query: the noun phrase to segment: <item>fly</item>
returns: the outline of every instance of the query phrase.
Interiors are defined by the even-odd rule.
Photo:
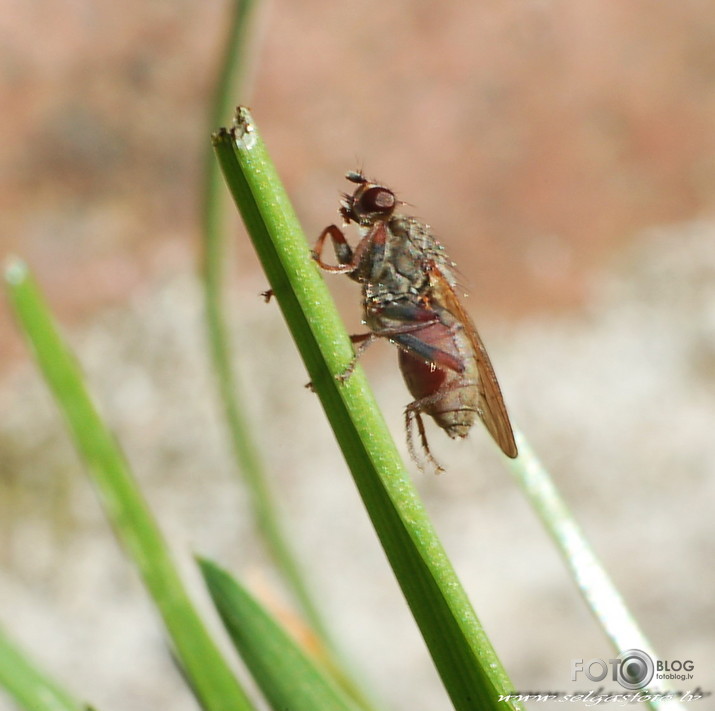
[[[363,321],[369,329],[368,333],[351,336],[352,341],[359,344],[353,361],[339,379],[347,379],[364,349],[377,339],[386,338],[398,346],[400,369],[414,400],[406,406],[405,415],[408,449],[414,461],[423,468],[414,443],[415,425],[425,459],[437,471],[443,470],[431,454],[422,415],[429,415],[452,438],[465,438],[478,417],[506,455],[514,459],[518,453],[506,408],[491,362],[473,323],[457,296],[454,265],[428,227],[414,217],[397,213],[399,202],[392,190],[367,178],[359,171],[349,171],[345,177],[356,186],[352,194],[344,193],[339,210],[345,224],[357,223],[362,238],[354,249],[348,243],[342,230],[334,225],[326,226],[313,248],[313,257],[321,268],[328,272],[345,274],[362,285]],[[322,261],[322,251],[329,236],[339,264],[332,265]]]

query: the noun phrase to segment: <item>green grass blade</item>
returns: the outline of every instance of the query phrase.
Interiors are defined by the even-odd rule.
[[[35,666],[22,651],[17,648],[9,639],[4,630],[0,628],[0,685],[4,687],[19,706],[30,711],[84,711],[85,705],[76,700],[64,689]]]
[[[649,641],[639,627],[613,582],[601,564],[557,489],[547,470],[543,466],[522,433],[515,428],[515,436],[520,455],[509,463],[513,473],[564,559],[571,575],[587,604],[606,633],[618,653],[633,649],[641,650],[650,656],[655,663],[658,658]],[[665,701],[655,698],[647,702],[655,711],[676,710],[684,709],[681,704],[673,700]],[[673,689],[667,682],[658,682],[658,688],[652,691]]]
[[[260,456],[244,414],[244,401],[232,365],[233,361],[223,302],[224,274],[228,251],[222,222],[225,190],[219,167],[213,153],[209,148],[206,159],[202,216],[203,235],[202,276],[204,291],[208,341],[218,388],[234,456],[251,498],[252,511],[260,534],[269,553],[293,594],[308,622],[326,647],[333,647],[328,631],[281,525]],[[245,81],[250,20],[255,11],[255,0],[240,0],[235,2],[226,45],[211,111],[211,126],[219,125],[227,116],[232,106],[231,97],[242,94],[242,87]]]
[[[438,539],[402,463],[359,366],[345,385],[334,379],[352,361],[352,346],[317,268],[288,199],[247,109],[239,108],[235,132],[223,129],[214,136],[214,145],[226,182],[242,215],[274,293],[322,403],[384,549],[455,708],[462,710],[515,708],[511,702],[498,699],[513,689],[491,646]]]
[[[199,560],[201,571],[215,605],[232,640],[254,679],[273,708],[277,710],[288,709],[293,711],[356,711],[356,707],[335,682],[325,674],[253,597],[227,573],[209,561]]]
[[[13,260],[6,269],[6,281],[11,304],[19,325],[31,347],[38,365],[64,416],[76,446],[85,461],[106,513],[124,547],[135,563],[162,616],[174,646],[174,651],[203,707],[208,711],[229,711],[252,710],[251,704],[205,629],[182,584],[164,540],[114,437],[101,418],[85,386],[79,365],[59,334],[48,308],[26,266],[20,260]]]

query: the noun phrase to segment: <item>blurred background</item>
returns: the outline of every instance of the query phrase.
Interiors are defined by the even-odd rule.
[[[336,220],[344,171],[357,167],[392,187],[433,228],[459,266],[470,293],[467,303],[492,356],[510,412],[553,473],[598,552],[662,658],[694,660],[695,685],[714,691],[715,636],[712,509],[715,463],[715,14],[710,2],[487,0],[480,3],[271,1],[256,12],[248,95],[235,99],[249,104],[309,237]],[[236,482],[207,357],[199,280],[201,177],[210,134],[209,108],[230,9],[226,2],[5,2],[0,17],[0,178],[0,252],[22,255],[33,268],[190,577],[192,551],[210,555],[250,580],[254,588],[288,606],[252,531],[245,495]],[[133,572],[123,561],[67,437],[3,305],[0,314],[0,620],[56,677],[104,710],[192,709],[195,705],[167,659],[160,628]],[[302,387],[307,378],[276,307],[258,296],[266,285],[237,217],[232,215],[231,320],[250,414],[291,533],[328,614],[369,686],[393,708],[442,709],[448,705],[315,399]],[[439,478],[413,472],[441,537],[517,689],[567,689],[571,659],[612,655],[487,436],[481,430],[457,444],[430,428],[432,446],[449,471]],[[409,398],[388,344],[368,353],[364,365],[403,451],[402,410]],[[350,280],[327,276],[351,330],[360,330],[359,290]]]

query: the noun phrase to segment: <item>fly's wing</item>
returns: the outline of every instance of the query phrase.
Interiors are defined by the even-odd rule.
[[[473,347],[479,378],[478,388],[479,392],[478,413],[490,433],[505,454],[511,458],[517,457],[518,452],[509,418],[496,375],[486,350],[471,319],[460,302],[450,282],[435,264],[430,270],[430,281],[433,293],[437,301],[455,317],[464,327]]]

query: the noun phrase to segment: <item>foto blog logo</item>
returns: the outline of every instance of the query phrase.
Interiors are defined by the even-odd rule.
[[[589,681],[600,682],[610,676],[610,680],[618,682],[623,688],[630,690],[641,689],[649,684],[655,674],[655,665],[652,658],[646,653],[637,649],[629,649],[619,654],[616,658],[607,660],[596,658],[588,660],[580,659],[574,659],[571,663],[571,681],[577,681],[582,673]]]

